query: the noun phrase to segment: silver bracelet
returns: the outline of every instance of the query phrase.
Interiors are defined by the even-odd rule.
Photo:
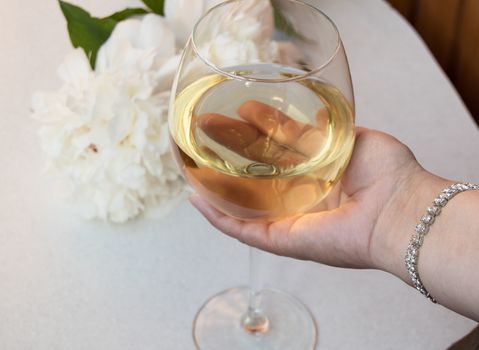
[[[418,267],[419,251],[427,234],[435,219],[440,214],[441,210],[448,202],[452,198],[459,193],[469,190],[479,190],[479,185],[468,183],[456,183],[442,190],[442,191],[433,201],[433,205],[427,208],[427,213],[421,217],[420,222],[415,228],[415,233],[410,240],[405,258],[405,264],[411,278],[413,286],[422,294],[434,303],[438,302],[432,297],[423,284],[419,276]]]

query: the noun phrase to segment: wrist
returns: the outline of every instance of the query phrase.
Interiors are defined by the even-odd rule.
[[[396,183],[396,187],[389,200],[380,214],[374,229],[371,244],[371,259],[374,267],[381,270],[388,272],[400,278],[410,285],[410,278],[404,265],[404,256],[410,239],[414,231],[415,226],[430,203],[440,190],[452,183],[428,172],[422,168],[417,164],[412,165]]]

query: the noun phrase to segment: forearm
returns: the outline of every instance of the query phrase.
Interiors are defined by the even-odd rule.
[[[479,321],[479,191],[466,191],[455,196],[443,209],[435,221],[425,239],[421,249],[418,266],[421,279],[424,285],[439,303],[457,312]],[[420,171],[410,179],[396,196],[378,221],[374,250],[375,263],[378,267],[395,275],[411,285],[411,281],[404,264],[404,258],[409,241],[419,220],[438,193],[453,182],[442,179],[424,171]]]

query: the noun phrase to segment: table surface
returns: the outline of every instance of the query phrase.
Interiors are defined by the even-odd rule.
[[[33,91],[59,87],[54,71],[70,47],[63,20],[55,1],[0,1],[0,48],[0,141],[2,170],[0,176],[0,349],[10,350],[95,349],[192,349],[191,326],[196,311],[207,298],[220,290],[247,283],[247,248],[213,230],[201,216],[186,203],[165,219],[146,218],[123,225],[84,221],[76,216],[61,198],[59,186],[54,178],[42,175],[44,161],[36,134],[38,125],[29,118],[30,101]],[[391,133],[410,146],[419,160],[428,169],[447,178],[479,181],[479,132],[459,97],[420,39],[402,18],[381,0],[318,0],[317,4],[337,22],[348,53],[356,92],[358,124]],[[264,277],[268,285],[291,292],[310,307],[319,324],[319,349],[443,349],[473,328],[475,323],[429,302],[402,282],[382,272],[345,270],[268,255],[265,259],[267,272]],[[106,14],[121,7],[126,1],[76,0],[97,15]]]

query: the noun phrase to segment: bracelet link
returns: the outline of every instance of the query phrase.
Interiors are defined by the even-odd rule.
[[[405,261],[406,268],[411,278],[412,283],[415,288],[428,299],[434,303],[437,303],[436,299],[429,293],[423,284],[419,276],[418,268],[419,252],[424,240],[424,238],[428,233],[437,216],[439,216],[442,210],[455,195],[468,190],[479,190],[479,185],[468,183],[456,183],[442,190],[440,194],[433,200],[432,206],[428,207],[426,211],[427,213],[421,217],[420,222],[415,228],[415,232],[411,238],[406,252]]]

